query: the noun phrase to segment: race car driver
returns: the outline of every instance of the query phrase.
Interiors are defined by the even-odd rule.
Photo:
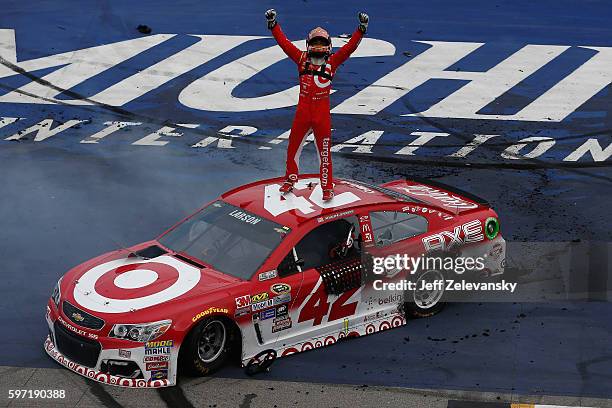
[[[320,181],[324,201],[330,200],[334,197],[333,186],[332,163],[330,151],[331,145],[331,120],[329,96],[333,77],[337,69],[356,49],[367,29],[369,18],[366,13],[358,13],[359,25],[349,41],[336,52],[332,54],[331,36],[321,27],[314,28],[308,35],[306,41],[307,51],[301,51],[289,41],[282,31],[277,21],[277,13],[273,8],[265,12],[268,27],[272,32],[274,37],[287,56],[296,63],[298,67],[300,87],[299,99],[296,112],[290,133],[286,164],[286,180],[279,191],[284,194],[290,192],[298,178],[298,163],[305,136],[312,129],[320,161]]]

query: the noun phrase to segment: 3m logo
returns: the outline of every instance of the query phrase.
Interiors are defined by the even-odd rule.
[[[251,298],[249,295],[245,295],[240,297],[235,298],[236,307],[238,308],[242,308],[247,307],[251,305]]]

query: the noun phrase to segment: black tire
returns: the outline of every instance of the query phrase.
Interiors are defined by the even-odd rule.
[[[179,357],[179,368],[184,372],[190,375],[199,376],[204,376],[212,373],[221,368],[228,359],[231,354],[232,348],[235,342],[235,329],[224,319],[213,316],[208,318],[204,319],[190,331],[182,345]]]
[[[444,270],[432,269],[426,269],[415,273],[412,280],[416,283],[417,289],[413,291],[405,291],[404,308],[406,317],[421,318],[430,317],[442,311],[446,304],[444,301],[444,289],[446,280],[446,276]],[[428,292],[419,290],[422,280],[430,281],[439,280],[444,280],[441,286],[441,290],[437,291],[433,290]],[[453,255],[445,254],[432,254],[428,257],[435,258],[443,258]]]

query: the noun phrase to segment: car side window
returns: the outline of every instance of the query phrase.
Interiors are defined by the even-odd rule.
[[[427,231],[428,227],[428,223],[425,217],[415,214],[393,211],[379,211],[370,213],[372,227],[375,241],[377,247],[383,247],[397,242],[404,239],[410,238],[423,233]]]
[[[277,272],[279,277],[283,277],[291,275],[300,272],[303,268],[303,260],[296,257],[292,248],[289,252],[277,267]]]
[[[330,263],[336,260],[355,255],[358,251],[357,247],[356,238],[359,230],[359,226],[357,218],[353,216],[320,225],[305,235],[295,247],[299,265],[302,270],[321,267]],[[279,265],[279,273],[281,276],[297,272],[291,268],[286,268],[286,265],[290,265],[295,263],[292,250]]]
[[[338,257],[335,251],[341,246],[346,243],[350,232],[352,240],[358,230],[358,222],[356,217],[349,217],[320,225],[311,231],[297,244],[296,249],[299,258],[303,259],[304,263],[303,269],[318,268],[333,261]]]

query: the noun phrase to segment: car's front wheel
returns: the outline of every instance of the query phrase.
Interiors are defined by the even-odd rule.
[[[233,342],[233,333],[230,326],[221,319],[214,317],[203,320],[193,329],[186,338],[181,348],[179,363],[182,369],[193,375],[197,375],[201,376],[209,374],[220,368],[226,361],[231,351],[231,346]]]

